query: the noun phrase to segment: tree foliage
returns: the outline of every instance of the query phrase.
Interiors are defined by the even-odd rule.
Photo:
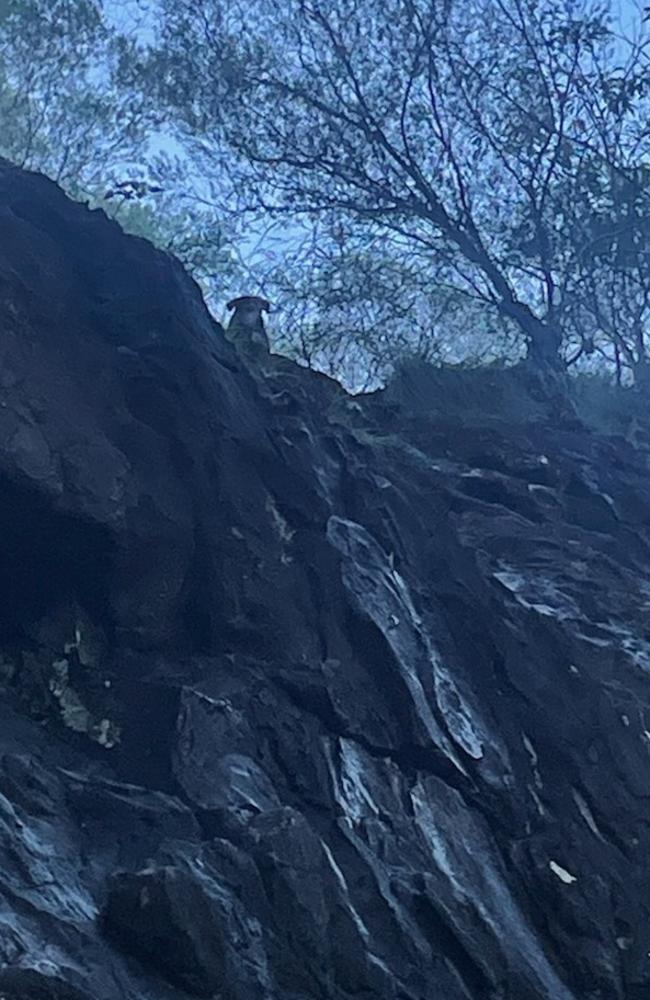
[[[72,195],[104,209],[128,231],[149,238],[159,246],[177,255],[203,285],[209,298],[226,282],[234,267],[222,223],[215,210],[202,209],[191,196],[187,182],[187,168],[182,157],[160,153],[161,110],[145,92],[127,85],[131,67],[136,66],[141,48],[136,38],[118,29],[119,18],[107,18],[107,6],[113,15],[119,13],[115,0],[105,5],[98,0],[0,0],[0,116],[4,125],[0,136],[0,154],[25,168],[39,170],[56,180]]]
[[[101,5],[94,0],[5,0],[0,10],[0,105],[3,123],[1,140],[3,154],[26,168],[43,170],[58,181],[80,192],[105,181],[112,169],[138,162],[147,130],[147,121],[141,100],[135,94],[119,93],[111,84],[111,76],[118,54],[114,36],[103,19]]]
[[[620,379],[647,379],[650,293],[649,44],[641,5],[623,32],[605,0],[289,0],[26,0],[0,0],[0,154],[53,176],[74,195],[101,205],[125,226],[177,254],[201,281],[215,310],[232,292],[260,292],[281,306],[275,326],[277,348],[361,386],[381,381],[399,355],[412,354],[436,361],[515,360],[526,352],[540,365],[610,366]],[[137,25],[120,14],[136,6],[142,13]]]
[[[625,39],[617,35],[608,4],[595,0],[350,0],[290,0],[279,6],[263,0],[163,0],[159,42],[142,76],[173,116],[191,156],[218,182],[238,211],[283,220],[291,244],[291,226],[318,224],[319,249],[331,262],[342,244],[340,280],[350,289],[363,278],[372,246],[374,291],[391,304],[390,317],[379,311],[377,350],[382,351],[381,337],[398,335],[405,318],[413,327],[447,288],[450,303],[484,304],[488,317],[499,316],[503,330],[516,331],[536,361],[553,366],[593,351],[634,367],[643,362],[646,346],[630,333],[631,317],[646,311],[645,239],[648,226],[647,187],[643,164],[648,148],[648,72],[646,36]],[[321,321],[341,304],[326,305],[332,289],[328,278],[325,298],[315,287],[314,306],[327,305]],[[299,266],[314,269],[314,260],[298,255]],[[360,306],[362,297],[350,294],[350,306]]]

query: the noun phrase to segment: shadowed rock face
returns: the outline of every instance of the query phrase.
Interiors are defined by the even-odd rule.
[[[13,1000],[173,1000],[193,996],[254,1000],[639,1000],[650,991],[648,892],[650,761],[650,452],[530,405],[494,407],[485,421],[461,404],[429,412],[377,396],[353,403],[329,380],[272,357],[258,371],[243,363],[204,309],[198,290],[174,261],[65,197],[55,185],[2,164],[0,173],[0,995]]]

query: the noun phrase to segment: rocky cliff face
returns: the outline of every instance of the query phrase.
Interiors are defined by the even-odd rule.
[[[197,289],[175,262],[64,196],[53,183],[2,164],[0,173],[0,995],[7,1000],[178,1000],[192,996],[244,1000],[637,1000],[650,991],[650,474],[645,446],[558,417],[508,376],[483,374],[474,389],[464,376],[434,384],[437,406],[404,406],[398,392],[353,402],[333,382],[276,358],[250,372],[207,314]]]

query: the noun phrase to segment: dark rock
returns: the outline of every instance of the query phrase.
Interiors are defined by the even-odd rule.
[[[120,946],[184,991],[202,997],[222,996],[244,998],[260,996],[268,978],[266,958],[263,948],[261,926],[247,915],[233,894],[227,892],[214,880],[202,877],[197,871],[170,866],[149,868],[138,872],[116,874],[111,880],[103,918],[107,932]]]
[[[638,401],[579,389],[560,413],[560,382],[550,387],[528,370],[403,374],[389,390],[351,400],[334,381],[272,356],[255,365],[238,357],[176,261],[66,197],[52,182],[0,162],[0,994],[12,1000],[178,1000],[193,995],[248,1000],[639,1000],[650,991],[647,924],[649,834],[646,812],[650,742],[650,425]]]
[[[26,968],[9,968],[0,970],[0,989],[3,1000],[91,1000],[91,996],[86,992],[76,988],[59,976],[51,973],[42,973],[36,969]],[[62,970],[64,975],[69,970]]]

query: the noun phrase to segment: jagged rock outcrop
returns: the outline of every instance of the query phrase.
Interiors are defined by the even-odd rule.
[[[175,1000],[195,996],[242,1000],[640,1000],[650,992],[648,893],[650,734],[650,452],[643,442],[546,408],[513,372],[428,376],[435,401],[409,405],[408,385],[352,402],[335,383],[274,357],[252,367],[237,356],[177,263],[66,196],[49,180],[0,164],[0,995],[11,1000]]]

